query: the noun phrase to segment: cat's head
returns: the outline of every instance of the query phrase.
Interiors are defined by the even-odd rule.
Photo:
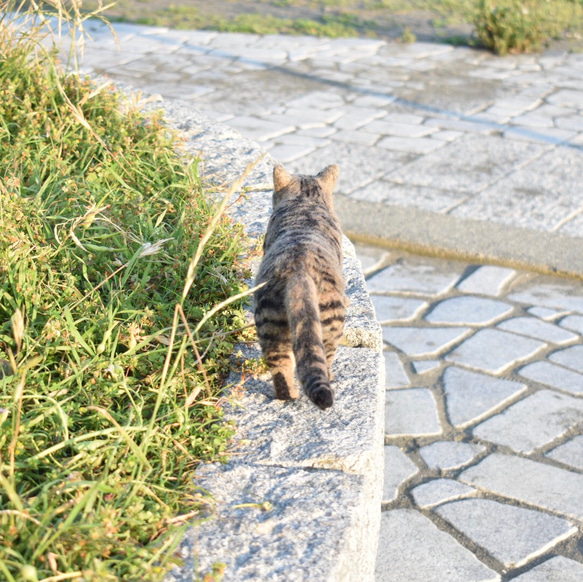
[[[325,168],[316,175],[310,176],[290,174],[280,165],[275,165],[273,172],[274,191],[273,198],[273,208],[276,209],[283,201],[302,196],[320,196],[325,202],[329,208],[332,208],[332,200],[333,192],[338,176],[338,165],[330,165]]]

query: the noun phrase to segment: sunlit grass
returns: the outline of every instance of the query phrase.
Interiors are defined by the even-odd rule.
[[[243,299],[229,299],[245,292],[242,230],[225,218],[201,188],[197,160],[187,162],[177,155],[179,141],[157,115],[144,117],[135,103],[127,102],[108,85],[97,87],[77,75],[62,73],[54,55],[41,51],[33,33],[20,38],[5,19],[0,24],[0,580],[160,580],[173,557],[173,548],[181,537],[182,514],[194,519],[209,500],[194,487],[193,472],[201,460],[222,458],[233,428],[221,421],[220,389],[233,347],[245,325],[241,309]]]
[[[583,33],[583,3],[578,0],[519,0],[480,0],[474,20],[478,37],[483,45],[499,54],[504,55],[510,52],[519,53],[540,51],[544,43],[554,39],[559,39],[566,33]]]
[[[175,3],[170,0],[119,0],[111,14],[118,19],[137,23],[187,29],[201,29],[262,34],[310,35],[328,37],[375,36],[396,38],[395,28],[399,28],[398,22],[404,22],[398,35],[403,42],[411,41],[417,32],[408,17],[418,15],[422,22],[430,21],[436,39],[446,42],[486,47],[500,54],[541,50],[549,41],[566,37],[580,39],[583,34],[583,0],[292,0],[256,0],[254,7],[246,3],[247,12],[224,15],[224,8],[238,4],[237,0],[225,0],[203,10],[199,3]],[[446,28],[460,25],[473,26],[474,33],[449,37]]]

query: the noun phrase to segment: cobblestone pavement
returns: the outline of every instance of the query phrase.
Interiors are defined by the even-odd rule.
[[[579,188],[583,158],[583,54],[554,53],[501,58],[484,51],[439,44],[416,43],[409,45],[366,39],[333,39],[178,31],[118,24],[116,28],[122,49],[118,51],[110,33],[103,25],[93,27],[95,41],[88,46],[83,67],[135,85],[150,93],[190,101],[194,107],[264,145],[274,156],[293,170],[309,172],[329,163],[341,164],[339,192],[354,199],[423,209],[431,212],[580,237],[583,232],[583,189]]]
[[[583,579],[583,290],[579,282],[522,272],[507,268],[426,258],[372,247],[357,246],[386,346],[386,434],[382,529],[376,581],[462,582],[500,580],[577,582]]]
[[[434,259],[362,246],[358,248],[386,343],[387,386],[385,487],[377,582],[583,581],[583,286],[579,281],[547,277],[503,267]],[[341,164],[340,193],[355,200],[516,227],[527,232],[558,233],[576,241],[583,238],[583,55],[561,53],[499,58],[482,51],[427,44],[398,45],[372,40],[338,40],[179,31],[117,25],[121,52],[104,28],[94,27],[95,40],[86,51],[83,67],[167,98],[178,98],[256,140],[293,171],[311,172],[330,162]]]

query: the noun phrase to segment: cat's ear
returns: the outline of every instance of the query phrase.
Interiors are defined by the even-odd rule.
[[[286,187],[292,180],[292,176],[280,165],[276,165],[274,168],[273,173],[274,191],[279,191]]]
[[[331,195],[334,189],[338,177],[339,169],[337,165],[330,165],[325,168],[316,176],[319,183],[326,194]]]

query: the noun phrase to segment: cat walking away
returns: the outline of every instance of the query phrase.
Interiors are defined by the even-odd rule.
[[[342,236],[338,219],[333,209],[332,196],[338,173],[338,167],[332,164],[315,176],[291,175],[280,165],[274,168],[273,212],[269,221],[264,243],[264,255],[258,274],[256,284],[266,284],[255,292],[255,321],[260,345],[271,373],[277,398],[286,400],[299,398],[299,393],[294,384],[294,362],[300,385],[308,397],[322,410],[331,407],[334,400],[334,392],[331,385],[331,365],[343,332],[347,301],[342,270]]]

